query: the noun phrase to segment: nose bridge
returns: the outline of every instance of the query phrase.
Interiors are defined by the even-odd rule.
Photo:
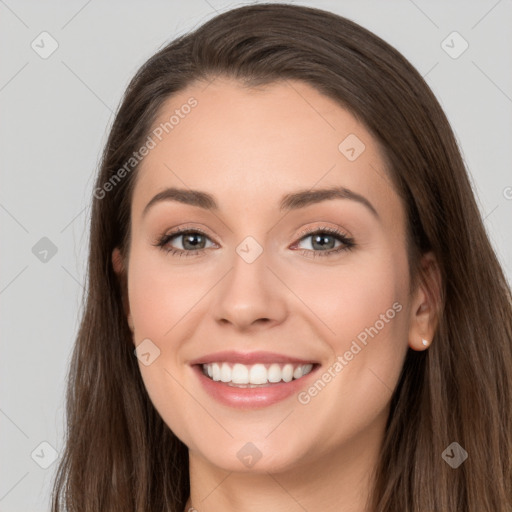
[[[286,314],[285,295],[278,281],[267,266],[271,264],[270,253],[252,236],[246,236],[235,248],[235,253],[232,260],[232,267],[220,285],[214,313],[217,320],[230,323],[240,328],[247,327],[259,320],[275,323],[281,322]]]

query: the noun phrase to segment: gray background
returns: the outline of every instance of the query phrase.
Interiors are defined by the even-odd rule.
[[[57,463],[52,461],[53,449],[57,458],[63,447],[65,378],[80,314],[87,253],[89,204],[100,153],[122,93],[138,67],[163,44],[225,10],[244,3],[216,0],[170,1],[30,1],[0,0],[0,100],[1,104],[0,143],[0,213],[2,244],[0,295],[2,342],[0,404],[1,449],[0,512],[48,511],[50,486]],[[395,1],[326,1],[293,2],[318,7],[349,17],[388,41],[406,56],[426,78],[444,108],[455,131],[471,176],[488,232],[508,278],[512,283],[512,65],[512,0],[448,1],[405,0]],[[44,30],[59,44],[56,51],[44,60],[31,46],[33,40],[39,52],[50,50],[50,39],[41,40]],[[447,38],[455,30],[470,46],[456,59],[464,43],[458,36]]]

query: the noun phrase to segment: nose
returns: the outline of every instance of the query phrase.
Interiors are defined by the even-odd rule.
[[[286,298],[287,289],[276,276],[274,271],[269,268],[265,250],[256,260],[249,263],[235,253],[232,267],[219,284],[215,302],[212,306],[215,319],[218,323],[232,326],[240,331],[274,326],[283,322],[288,312]]]

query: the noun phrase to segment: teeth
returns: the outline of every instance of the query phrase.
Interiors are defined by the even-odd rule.
[[[292,365],[290,364],[286,364],[283,369],[282,372],[282,379],[286,382],[290,382],[293,378],[294,369]]]
[[[254,364],[250,369],[248,376],[248,383],[255,384],[267,384],[267,370],[263,364]]]
[[[230,382],[231,380],[231,369],[227,363],[223,363],[220,370],[220,380],[223,382]]]
[[[249,370],[246,365],[239,364],[235,364],[231,371],[231,382],[235,384],[249,384]]]
[[[288,363],[286,364],[279,364],[275,363],[268,365],[259,363],[249,366],[243,364],[237,363],[233,365],[225,362],[219,362],[217,363],[202,364],[203,373],[215,381],[219,381],[234,385],[263,385],[271,383],[277,383],[282,381],[289,382],[295,379],[299,379],[311,372],[313,364],[297,365]]]
[[[273,364],[269,367],[268,372],[268,382],[275,383],[280,382],[282,376],[281,367],[277,364]]]

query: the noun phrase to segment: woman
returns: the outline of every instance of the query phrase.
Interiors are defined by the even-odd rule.
[[[244,6],[222,14],[165,47],[145,63],[130,84],[112,127],[94,190],[87,301],[70,369],[67,410],[69,430],[54,489],[52,510],[167,511],[291,510],[504,512],[512,510],[511,462],[512,335],[511,292],[487,237],[453,133],[435,97],[417,71],[387,43],[351,21],[318,9],[281,4]]]

